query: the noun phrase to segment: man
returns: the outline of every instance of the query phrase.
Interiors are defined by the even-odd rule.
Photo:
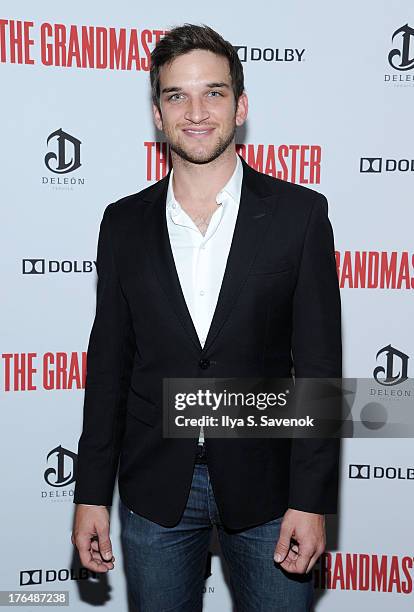
[[[102,573],[114,567],[109,531],[109,513],[118,463],[122,538],[129,588],[141,612],[168,610],[201,611],[204,567],[213,523],[217,528],[238,610],[310,610],[312,597],[311,570],[325,546],[324,514],[337,512],[338,441],[313,439],[212,439],[200,432],[199,440],[165,438],[162,434],[162,378],[259,377],[290,377],[293,364],[296,377],[341,377],[340,301],[332,232],[325,197],[315,191],[257,173],[235,154],[235,129],[246,121],[248,106],[241,64],[232,46],[208,27],[185,24],[170,31],[152,52],[151,77],[154,120],[170,145],[173,170],[159,183],[106,207],[101,224],[97,258],[98,281],[96,316],[89,340],[83,430],[78,449],[78,473],[74,500],[77,505],[72,541],[78,548],[83,566]]]

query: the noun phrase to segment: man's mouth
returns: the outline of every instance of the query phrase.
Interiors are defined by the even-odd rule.
[[[191,137],[202,137],[211,134],[214,129],[215,128],[202,129],[188,128],[184,128],[183,131],[185,134]]]

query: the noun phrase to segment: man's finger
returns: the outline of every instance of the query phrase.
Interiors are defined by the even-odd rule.
[[[96,552],[99,552],[99,544],[98,540],[92,539],[91,542],[91,549]]]
[[[83,567],[92,571],[97,572],[106,572],[109,570],[104,563],[96,561],[92,556],[90,546],[90,535],[79,535],[77,539],[76,543],[79,553],[80,560]]]
[[[102,562],[103,560],[99,546],[99,542],[96,540],[92,540],[91,543],[91,553],[92,557],[96,558],[99,558]],[[113,555],[112,557],[109,561],[105,561],[106,563],[115,561],[115,557]],[[95,552],[97,555],[97,557],[95,557]]]
[[[100,549],[98,540],[94,540],[94,538],[91,542],[91,550],[98,553],[101,560],[103,560],[100,551]],[[115,558],[113,555],[112,558],[108,561],[104,561],[107,562],[112,562],[112,564],[115,560]]]
[[[103,561],[100,552],[97,552],[91,551],[91,558],[98,563],[98,565],[106,566],[109,569],[113,569],[114,565],[113,561]]]
[[[307,574],[311,571],[317,560],[319,555],[316,555],[316,554],[312,556],[305,570],[306,575]]]
[[[318,559],[324,551],[325,550],[325,546],[321,546],[312,556],[305,571],[305,573],[309,573],[317,561]]]
[[[280,563],[280,567],[281,567],[285,570],[291,572],[295,572],[296,570],[296,564],[299,554],[299,553],[292,550],[291,548],[288,554],[282,563]]]
[[[285,562],[280,565],[287,571],[294,573],[304,574],[307,568],[314,553],[314,548],[307,547],[303,545],[299,545],[299,554],[295,555],[295,558],[288,557]]]
[[[279,538],[276,546],[274,556],[274,560],[278,563],[282,563],[288,554],[290,549],[290,542],[293,531],[293,528],[287,526],[287,524],[282,521]]]
[[[96,527],[99,544],[99,551],[105,561],[111,561],[112,557],[113,557],[111,541],[109,535],[109,531],[108,526],[102,528],[97,525]]]

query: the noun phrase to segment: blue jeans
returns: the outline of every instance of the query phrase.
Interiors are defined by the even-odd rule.
[[[120,501],[121,534],[129,593],[139,612],[201,612],[206,563],[213,524],[217,528],[220,545],[229,570],[230,582],[235,601],[237,612],[306,612],[311,609],[313,594],[312,572],[304,575],[288,574],[272,560],[283,516],[262,525],[231,533],[222,526],[211,485],[207,465],[195,464],[192,484],[187,504],[180,522],[174,527],[163,527],[133,512]]]

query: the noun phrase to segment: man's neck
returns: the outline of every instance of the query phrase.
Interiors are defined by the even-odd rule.
[[[231,177],[235,169],[237,160],[235,147],[229,147],[226,151],[215,160],[206,164],[195,164],[187,162],[171,151],[171,154],[174,172],[173,175],[173,184],[174,194],[178,202],[198,202],[198,204],[215,202],[216,195],[221,190]]]

